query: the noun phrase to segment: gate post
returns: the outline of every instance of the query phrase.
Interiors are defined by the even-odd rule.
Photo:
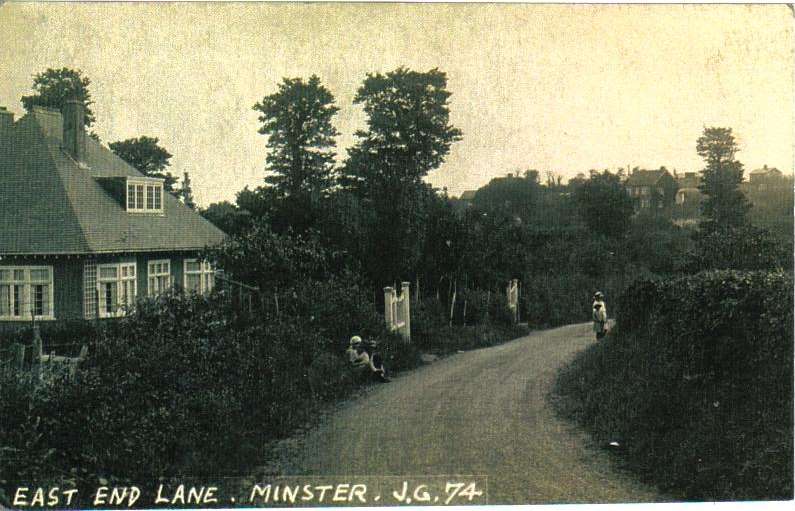
[[[410,341],[411,334],[410,321],[410,292],[409,288],[410,284],[409,282],[402,282],[401,296],[402,298],[404,324],[403,331],[403,336],[405,340]]]
[[[512,316],[513,323],[518,323],[518,279],[513,279],[509,281],[506,291],[508,306]]]
[[[390,287],[384,287],[384,310],[385,322],[390,331],[393,327],[395,319],[393,315],[393,303],[395,292],[394,288]]]

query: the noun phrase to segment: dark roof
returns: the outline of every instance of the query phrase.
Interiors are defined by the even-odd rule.
[[[754,170],[749,173],[752,175],[773,175],[777,176],[782,175],[782,172],[778,169],[774,167],[767,167],[766,164],[763,168],[759,168]]]
[[[141,173],[122,160],[96,140],[86,137],[85,165],[79,164],[62,150],[62,117],[58,111],[36,108],[14,123],[12,129],[0,132],[0,254],[80,254],[198,249],[223,242],[225,234],[167,192],[163,198],[163,215],[131,214],[99,184],[97,178],[120,177],[142,177]]]
[[[636,170],[629,176],[625,182],[625,186],[655,186],[663,176],[670,173],[665,170]]]

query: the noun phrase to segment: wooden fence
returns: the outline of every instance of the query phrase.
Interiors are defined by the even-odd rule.
[[[77,367],[86,359],[88,352],[88,346],[83,343],[78,357],[72,357],[60,355],[56,355],[54,351],[48,354],[43,353],[43,344],[38,326],[34,324],[32,341],[30,345],[15,343],[0,351],[0,371],[16,373],[25,372],[31,373],[36,376],[39,381],[43,381],[57,374],[67,374],[74,377]]]
[[[216,272],[215,277],[215,284],[226,298],[232,307],[241,313],[251,315],[262,308],[263,304],[262,296],[259,287],[253,286],[237,281],[230,279],[222,272]],[[278,310],[278,300],[276,306]]]

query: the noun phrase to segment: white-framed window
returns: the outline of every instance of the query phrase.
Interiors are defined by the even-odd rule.
[[[147,274],[148,278],[148,295],[152,297],[162,293],[169,289],[171,285],[170,260],[167,259],[163,260],[148,261],[148,270]]]
[[[53,271],[52,266],[0,266],[0,320],[29,320],[33,318],[40,320],[49,320],[54,319],[53,304]]]
[[[209,262],[196,259],[184,259],[184,286],[185,290],[201,294],[208,294],[212,291],[214,284],[215,271],[212,267]]]
[[[162,212],[163,192],[163,182],[158,180],[151,181],[149,180],[131,180],[127,179],[127,211],[132,212]]]
[[[123,316],[128,308],[134,305],[136,296],[136,263],[115,263],[113,264],[97,264],[98,315],[102,318]]]

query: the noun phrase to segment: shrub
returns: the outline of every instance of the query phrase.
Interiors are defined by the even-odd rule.
[[[413,368],[420,364],[420,353],[413,337],[411,342],[407,342],[397,334],[384,332],[379,338],[379,342],[378,349],[384,358],[384,362],[385,366],[389,372],[400,371]]]
[[[793,264],[791,234],[788,240],[779,239],[765,229],[749,225],[739,227],[721,229],[709,232],[702,232],[696,241],[693,250],[687,253],[682,266],[683,271],[694,272],[711,269],[757,270],[778,269],[791,269]]]
[[[526,275],[521,279],[520,308],[520,319],[533,327],[552,327],[572,323],[589,321],[591,317],[591,309],[594,291],[600,290],[605,294],[609,315],[613,317],[617,304],[617,300],[623,290],[636,279],[649,274],[629,266],[624,272],[600,277],[590,277],[581,273],[530,275]]]
[[[329,353],[321,353],[312,362],[309,368],[309,384],[314,396],[323,401],[328,401],[341,398],[347,395],[356,384],[356,376],[349,365],[341,356]]]
[[[629,288],[620,301],[617,332],[585,351],[560,373],[557,384],[559,410],[589,428],[600,442],[618,441],[622,447],[626,464],[645,479],[684,499],[705,500],[792,499],[792,370],[792,275],[776,272],[750,272],[714,271],[674,280],[640,281]]]
[[[98,334],[96,323],[79,320],[69,320],[55,323],[45,322],[38,322],[39,329],[43,344],[43,353],[49,353],[54,352],[59,355],[75,356],[79,354],[81,346],[93,342]],[[19,343],[30,346],[33,339],[33,326],[27,326],[16,329],[0,332],[0,351],[14,343]]]
[[[313,281],[301,281],[284,293],[283,310],[285,315],[300,318],[308,323],[309,328],[334,341],[333,349],[344,349],[351,335],[370,336],[380,335],[383,330],[384,321],[381,315],[377,313],[368,287],[362,283],[356,275],[345,273],[341,275],[333,275],[323,282]]]

